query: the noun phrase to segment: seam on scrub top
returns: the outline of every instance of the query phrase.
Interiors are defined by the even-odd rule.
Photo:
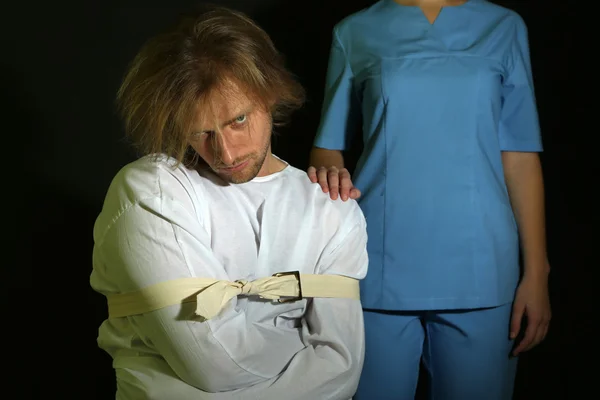
[[[351,75],[351,88],[352,96],[356,102],[360,107],[361,103],[361,99],[356,91],[355,83],[356,77],[349,59],[348,53],[339,37],[337,29],[334,29],[333,34],[334,32],[335,39],[342,51],[345,61],[346,65],[350,71]],[[363,132],[361,132],[361,136],[363,136]],[[354,133],[356,132],[354,129]]]
[[[473,139],[471,149],[472,153],[470,158],[471,184],[470,196],[471,209],[477,210],[478,215],[482,215],[481,197],[479,193],[478,176],[477,174],[478,168],[475,167],[477,155],[482,153],[478,150],[479,134],[479,121],[482,113],[481,108],[476,105],[482,104],[481,99],[482,97],[481,72],[480,68],[477,73],[477,93],[474,101],[476,113],[476,117],[474,120],[474,130],[477,136]],[[478,239],[480,233],[481,225],[480,218],[475,218],[477,227],[470,232],[471,254],[471,268],[472,272],[475,277],[473,284],[476,293],[481,293],[481,273],[477,266],[481,265],[480,247]],[[489,133],[483,132],[484,137]]]
[[[499,141],[499,147],[501,150],[501,152],[533,152],[538,153],[543,152],[543,145],[544,144],[540,145],[540,141],[534,140],[515,140],[511,139],[510,144],[505,141]]]
[[[438,55],[419,55],[414,54],[410,55],[393,57],[388,57],[382,55],[381,60],[391,60],[414,59],[438,59],[441,57]],[[503,61],[492,57],[485,57],[477,55],[467,54],[455,54],[446,54],[443,56],[450,58],[474,58],[489,61],[501,63]]]
[[[422,301],[423,299],[430,300],[445,300],[443,301],[452,300],[458,300],[462,301],[466,300],[475,301],[479,301],[482,299],[481,296],[467,296],[465,297],[415,297],[405,298],[402,300],[406,302],[411,301]]]
[[[379,78],[380,88],[384,103],[384,113],[382,131],[383,129],[384,149],[384,172],[383,170],[384,177],[383,210],[382,227],[383,231],[382,236],[382,260],[381,264],[382,270],[380,288],[381,302],[383,299],[385,267],[386,263],[386,216],[387,194],[387,169],[388,161],[387,138],[387,125],[388,101],[388,95],[385,89],[384,81],[386,73],[384,72],[383,59],[380,65],[380,80]]]
[[[339,37],[338,30],[336,29],[335,28],[333,32],[336,40],[342,50],[347,66],[348,66],[353,77],[355,77],[355,75],[351,65],[349,62],[348,54],[342,42]]]

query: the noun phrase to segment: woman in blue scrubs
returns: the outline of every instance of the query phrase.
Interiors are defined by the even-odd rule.
[[[322,119],[311,156],[310,177],[335,199],[358,198],[368,223],[370,268],[361,288],[367,337],[365,365],[356,400],[413,399],[421,359],[430,376],[430,398],[445,400],[506,400],[512,397],[517,355],[541,342],[546,334],[550,319],[542,173],[538,154],[542,149],[529,56],[527,28],[517,13],[484,0],[440,1],[383,0],[342,20],[334,27]],[[343,152],[359,132],[365,145],[352,181],[344,167]],[[519,249],[523,256],[523,272],[519,267]]]

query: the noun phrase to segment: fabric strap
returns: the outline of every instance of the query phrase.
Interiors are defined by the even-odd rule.
[[[280,302],[296,301],[305,298],[339,298],[360,299],[359,281],[353,278],[337,275],[327,275],[301,274],[297,272],[283,272],[272,276],[250,281],[243,280],[229,281],[204,278],[186,278],[162,282],[136,291],[107,295],[109,318],[115,318],[138,315],[173,305],[196,301],[196,314],[208,320],[216,316],[227,303],[233,298],[240,295],[253,296]]]

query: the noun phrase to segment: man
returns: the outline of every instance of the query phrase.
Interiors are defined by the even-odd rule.
[[[363,361],[363,322],[357,283],[367,272],[365,219],[355,202],[333,201],[304,175],[271,153],[272,126],[302,104],[303,91],[286,70],[269,37],[246,16],[219,7],[184,19],[175,29],[148,42],[134,60],[117,95],[128,134],[145,156],[123,168],[113,180],[94,228],[95,243],[91,287],[108,297],[109,317],[100,327],[98,344],[114,358],[118,399],[350,399],[355,392]]]

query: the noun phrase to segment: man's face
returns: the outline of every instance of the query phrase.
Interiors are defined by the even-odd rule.
[[[224,89],[215,93],[210,99],[210,104],[215,117],[216,121],[199,121],[202,113],[198,112],[198,121],[194,126],[194,132],[190,138],[190,144],[202,159],[223,179],[228,182],[237,184],[247,182],[258,176],[263,176],[267,174],[264,167],[265,158],[270,155],[270,144],[272,129],[272,123],[270,113],[261,107],[257,107],[239,88],[235,83],[229,82]]]

